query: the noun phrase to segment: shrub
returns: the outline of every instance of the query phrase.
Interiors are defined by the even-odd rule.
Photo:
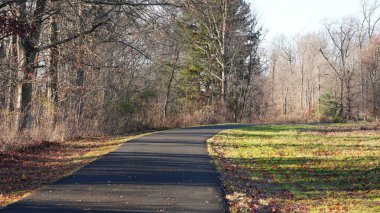
[[[323,122],[330,121],[336,123],[343,122],[344,120],[343,116],[343,112],[340,110],[338,102],[335,99],[330,93],[326,93],[322,95],[320,99],[320,110],[319,112],[320,116],[320,120]]]

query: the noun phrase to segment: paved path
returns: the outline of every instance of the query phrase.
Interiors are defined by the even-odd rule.
[[[207,152],[205,140],[222,130],[238,127],[240,125],[221,125],[169,130],[149,135],[135,139],[123,145],[115,151],[86,166],[74,174],[63,179],[34,193],[26,198],[7,207],[0,212],[25,212],[29,213],[60,212],[184,212],[227,212],[226,205],[222,195],[218,175]]]

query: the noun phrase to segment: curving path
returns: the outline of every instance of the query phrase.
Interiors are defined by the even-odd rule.
[[[91,163],[72,175],[41,189],[22,200],[4,208],[0,212],[26,212],[30,213],[59,212],[185,212],[228,212],[226,206],[218,175],[208,154],[205,141],[220,131],[243,126],[241,125],[218,125],[178,129],[164,131],[134,139],[123,145],[113,152]]]

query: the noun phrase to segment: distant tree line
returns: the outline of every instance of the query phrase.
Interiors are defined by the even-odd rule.
[[[340,19],[335,21],[331,20],[324,23],[324,30],[306,35],[298,35],[292,38],[281,36],[276,38],[265,58],[265,91],[264,109],[266,117],[289,119],[319,119],[323,121],[378,120],[380,116],[380,68],[379,64],[380,56],[380,1],[376,0],[362,1],[358,8],[359,15]]]

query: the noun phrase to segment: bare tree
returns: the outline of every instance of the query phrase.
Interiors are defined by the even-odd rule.
[[[332,44],[333,48],[330,55],[327,55],[326,51],[321,48],[320,52],[330,66],[334,71],[339,80],[340,84],[340,111],[344,113],[345,117],[350,119],[352,115],[352,91],[351,93],[352,85],[352,79],[354,72],[349,66],[348,61],[351,55],[355,45],[353,41],[355,34],[355,30],[352,19],[345,19],[340,23],[330,24],[326,24],[325,27],[329,38]]]

